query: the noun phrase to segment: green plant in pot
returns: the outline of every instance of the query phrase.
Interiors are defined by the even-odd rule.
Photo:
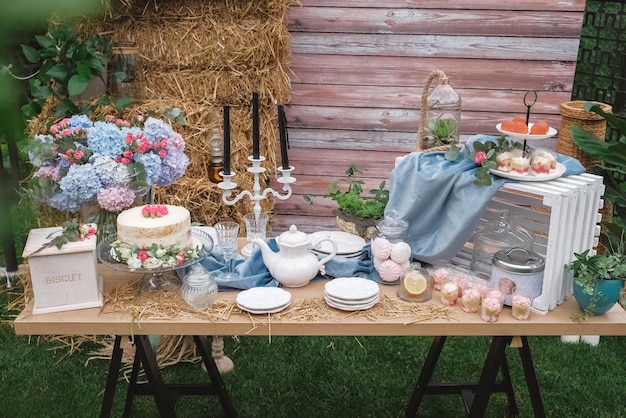
[[[574,296],[583,312],[582,319],[592,315],[602,315],[612,308],[619,299],[623,288],[623,283],[626,278],[626,257],[621,248],[617,251],[606,254],[589,255],[590,249],[580,253],[574,253],[575,259],[566,265],[567,269],[573,272],[573,284]]]
[[[370,239],[376,235],[376,224],[384,215],[385,208],[389,199],[389,191],[386,185],[386,181],[382,181],[378,188],[369,190],[370,196],[364,195],[363,185],[364,181],[356,177],[363,173],[356,164],[352,163],[345,170],[346,177],[331,183],[324,195],[307,194],[302,197],[311,204],[316,197],[329,198],[337,203],[338,208],[335,212],[340,229],[361,236],[366,239]],[[347,184],[347,188],[341,186]]]

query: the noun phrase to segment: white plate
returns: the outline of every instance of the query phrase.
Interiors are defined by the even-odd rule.
[[[363,253],[363,251],[357,251],[359,252],[352,253],[340,254],[336,254],[336,256],[338,256],[346,258],[356,258],[360,257]],[[316,250],[312,250],[312,252],[318,255],[326,256],[330,254],[320,251]]]
[[[535,182],[551,180],[561,177],[566,171],[566,167],[562,163],[557,163],[556,169],[547,175],[535,175],[531,174],[523,175],[511,172],[506,172],[492,169],[490,172],[500,177],[517,180],[529,182]]]
[[[337,304],[342,304],[347,306],[354,305],[362,305],[367,304],[379,299],[379,293],[369,298],[356,300],[348,300],[336,298],[330,295],[326,292],[324,292],[325,299]]]
[[[291,301],[291,293],[280,288],[276,287],[256,287],[242,291],[236,296],[236,301],[239,306],[249,311],[267,311],[286,307]]]
[[[318,231],[311,234],[313,240],[317,240],[329,237],[337,243],[337,255],[350,254],[355,253],[362,250],[366,243],[362,237],[342,231]],[[332,250],[332,243],[325,241],[320,243],[316,249],[318,252],[329,254]]]
[[[374,301],[364,304],[358,304],[350,305],[339,303],[334,302],[329,299],[325,299],[326,303],[330,306],[334,308],[346,311],[350,311],[365,310],[370,308],[374,306],[379,300],[378,296]]]
[[[554,137],[557,133],[557,129],[550,127],[547,134],[526,134],[518,133],[507,131],[501,129],[501,123],[496,125],[496,129],[502,134],[517,140],[539,140]],[[529,131],[534,124],[530,122],[528,125]]]
[[[289,306],[291,302],[290,302],[282,306],[280,306],[272,309],[268,309],[258,310],[246,308],[246,307],[239,304],[237,304],[238,307],[243,310],[252,314],[261,314],[276,313],[281,311],[285,309]]]
[[[379,287],[377,283],[371,280],[357,277],[340,277],[330,281],[325,284],[325,292],[329,295],[337,299],[346,300],[358,300],[367,299],[379,294]]]

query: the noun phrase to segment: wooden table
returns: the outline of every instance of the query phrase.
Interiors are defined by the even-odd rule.
[[[518,321],[511,317],[506,307],[496,323],[483,322],[479,314],[466,314],[458,307],[454,307],[454,319],[437,319],[409,324],[411,318],[390,318],[373,322],[362,317],[336,310],[329,319],[299,320],[284,319],[268,321],[265,315],[256,316],[259,320],[253,324],[248,314],[233,313],[228,320],[210,321],[198,318],[141,320],[137,325],[128,312],[106,312],[96,308],[47,314],[32,315],[32,302],[20,313],[14,324],[16,334],[41,335],[102,335],[133,336],[137,347],[136,370],[143,364],[149,381],[156,382],[151,390],[134,392],[154,395],[162,416],[174,415],[175,406],[169,403],[167,394],[169,389],[163,382],[155,362],[155,356],[147,339],[147,335],[193,335],[214,385],[212,390],[189,390],[190,394],[218,394],[228,415],[236,414],[212,359],[204,335],[232,335],[339,336],[431,336],[435,338],[406,412],[407,416],[414,416],[423,395],[430,393],[448,393],[457,392],[464,395],[469,416],[483,416],[491,392],[506,392],[509,397],[509,405],[515,407],[504,349],[515,336],[606,335],[626,335],[626,312],[618,304],[606,314],[580,322],[572,322],[571,315],[581,312],[572,298],[546,315],[532,315],[528,321]],[[444,387],[428,383],[447,336],[492,336],[492,342],[480,381],[473,384],[449,384]],[[542,415],[543,409],[526,337],[522,337],[520,351],[535,414]],[[314,297],[323,297],[324,281],[315,281],[302,288],[287,288],[292,294],[292,304]],[[105,291],[137,279],[137,275],[115,271],[100,264],[100,272],[105,279]],[[120,364],[121,354],[121,350],[114,352],[103,407],[108,402],[109,413],[112,402],[112,395]],[[396,286],[380,286],[381,294],[395,299]],[[219,300],[235,300],[237,291],[219,293]],[[502,370],[503,382],[496,382],[497,371]],[[436,294],[430,303],[440,304]],[[179,385],[172,389],[185,394]],[[119,336],[115,343],[119,349]]]

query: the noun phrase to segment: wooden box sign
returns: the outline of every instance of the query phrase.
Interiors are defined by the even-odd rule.
[[[83,241],[67,243],[60,250],[53,246],[32,254],[50,240],[49,235],[62,229],[59,227],[34,229],[30,231],[23,253],[23,258],[28,258],[34,295],[34,304],[33,313],[38,314],[97,307],[101,307],[103,303],[102,288],[102,280],[97,273],[96,237],[92,236]]]

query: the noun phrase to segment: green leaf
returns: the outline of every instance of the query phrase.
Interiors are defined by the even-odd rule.
[[[86,77],[80,74],[76,74],[70,78],[67,88],[69,96],[76,96],[80,94],[85,91],[92,76]]]
[[[38,50],[28,45],[21,44],[21,48],[24,55],[27,60],[31,63],[35,63],[39,62],[40,58],[40,54]]]
[[[115,102],[115,106],[116,110],[120,111],[120,112],[132,104],[132,100],[129,96],[124,96],[119,99]]]
[[[114,83],[120,83],[127,79],[128,77],[126,73],[124,72],[115,72],[112,77],[113,84]]]
[[[81,78],[90,81],[93,75],[89,66],[81,63],[76,63],[76,69]]]
[[[64,99],[59,102],[55,111],[55,115],[56,117],[60,117],[68,115],[75,114],[79,111],[76,105],[69,99]]]
[[[51,38],[49,36],[41,35],[35,35],[35,39],[39,45],[43,48],[48,48],[55,47],[55,41]]]
[[[59,80],[63,80],[67,78],[68,74],[68,69],[67,65],[63,64],[57,64],[47,71],[46,74],[55,79]]]

